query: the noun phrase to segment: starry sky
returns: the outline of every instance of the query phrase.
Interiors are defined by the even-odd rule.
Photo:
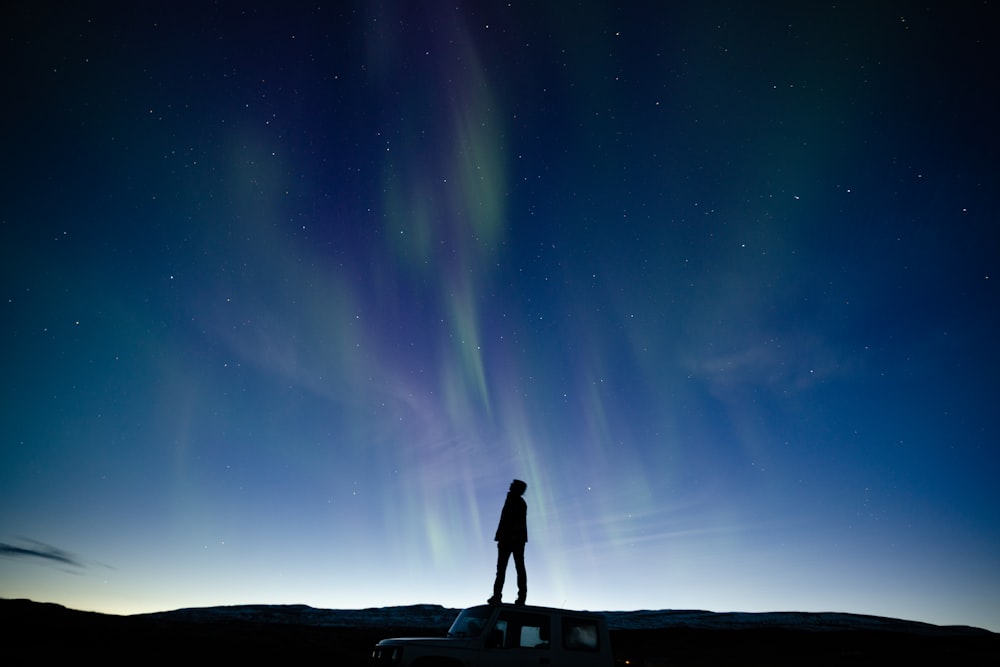
[[[331,609],[430,603],[461,608],[490,595],[496,552],[493,535],[510,479],[527,481],[529,603],[573,608],[844,611],[1000,630],[1000,430],[997,419],[1000,264],[996,3],[835,2],[357,2],[15,3],[0,23],[6,83],[0,211],[2,414],[0,421],[0,594],[117,614],[241,603],[299,603]]]

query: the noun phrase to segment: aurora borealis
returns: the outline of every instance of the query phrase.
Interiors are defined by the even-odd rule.
[[[611,3],[419,2],[18,4],[1,28],[9,74],[0,224],[4,396],[0,448],[0,594],[117,613],[239,603],[300,603],[336,609],[432,602],[457,607],[483,602],[491,591],[496,520],[511,478],[527,480],[529,603],[578,608],[843,611],[1000,629],[1000,455],[997,424],[998,200],[995,8],[991,2],[927,8],[905,3]]]

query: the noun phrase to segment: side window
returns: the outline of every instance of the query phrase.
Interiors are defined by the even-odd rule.
[[[597,625],[594,621],[586,619],[563,618],[563,645],[567,650],[596,652],[600,650]]]
[[[544,615],[504,611],[497,622],[496,628],[503,628],[504,640],[502,644],[503,648],[530,648],[547,649],[550,645],[550,619]]]
[[[507,622],[504,618],[500,618],[495,624],[490,634],[487,638],[487,642],[486,644],[488,648],[504,648],[507,644],[508,631]]]

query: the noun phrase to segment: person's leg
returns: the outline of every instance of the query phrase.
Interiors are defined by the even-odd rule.
[[[518,596],[515,604],[524,604],[527,592],[527,581],[526,570],[524,560],[524,552],[525,546],[522,542],[512,550],[517,576]]]
[[[498,552],[496,576],[493,591],[493,595],[488,601],[492,603],[500,603],[502,596],[502,591],[505,581],[505,574],[512,551],[509,545],[502,542],[497,543]]]

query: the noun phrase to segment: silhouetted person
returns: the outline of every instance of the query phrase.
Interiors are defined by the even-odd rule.
[[[495,537],[498,548],[497,570],[492,597],[487,601],[492,604],[500,604],[507,566],[511,555],[513,555],[517,574],[518,596],[514,604],[524,604],[527,591],[527,581],[524,560],[525,545],[528,540],[526,519],[527,507],[522,497],[527,487],[526,482],[516,479],[511,484],[501,514]]]

